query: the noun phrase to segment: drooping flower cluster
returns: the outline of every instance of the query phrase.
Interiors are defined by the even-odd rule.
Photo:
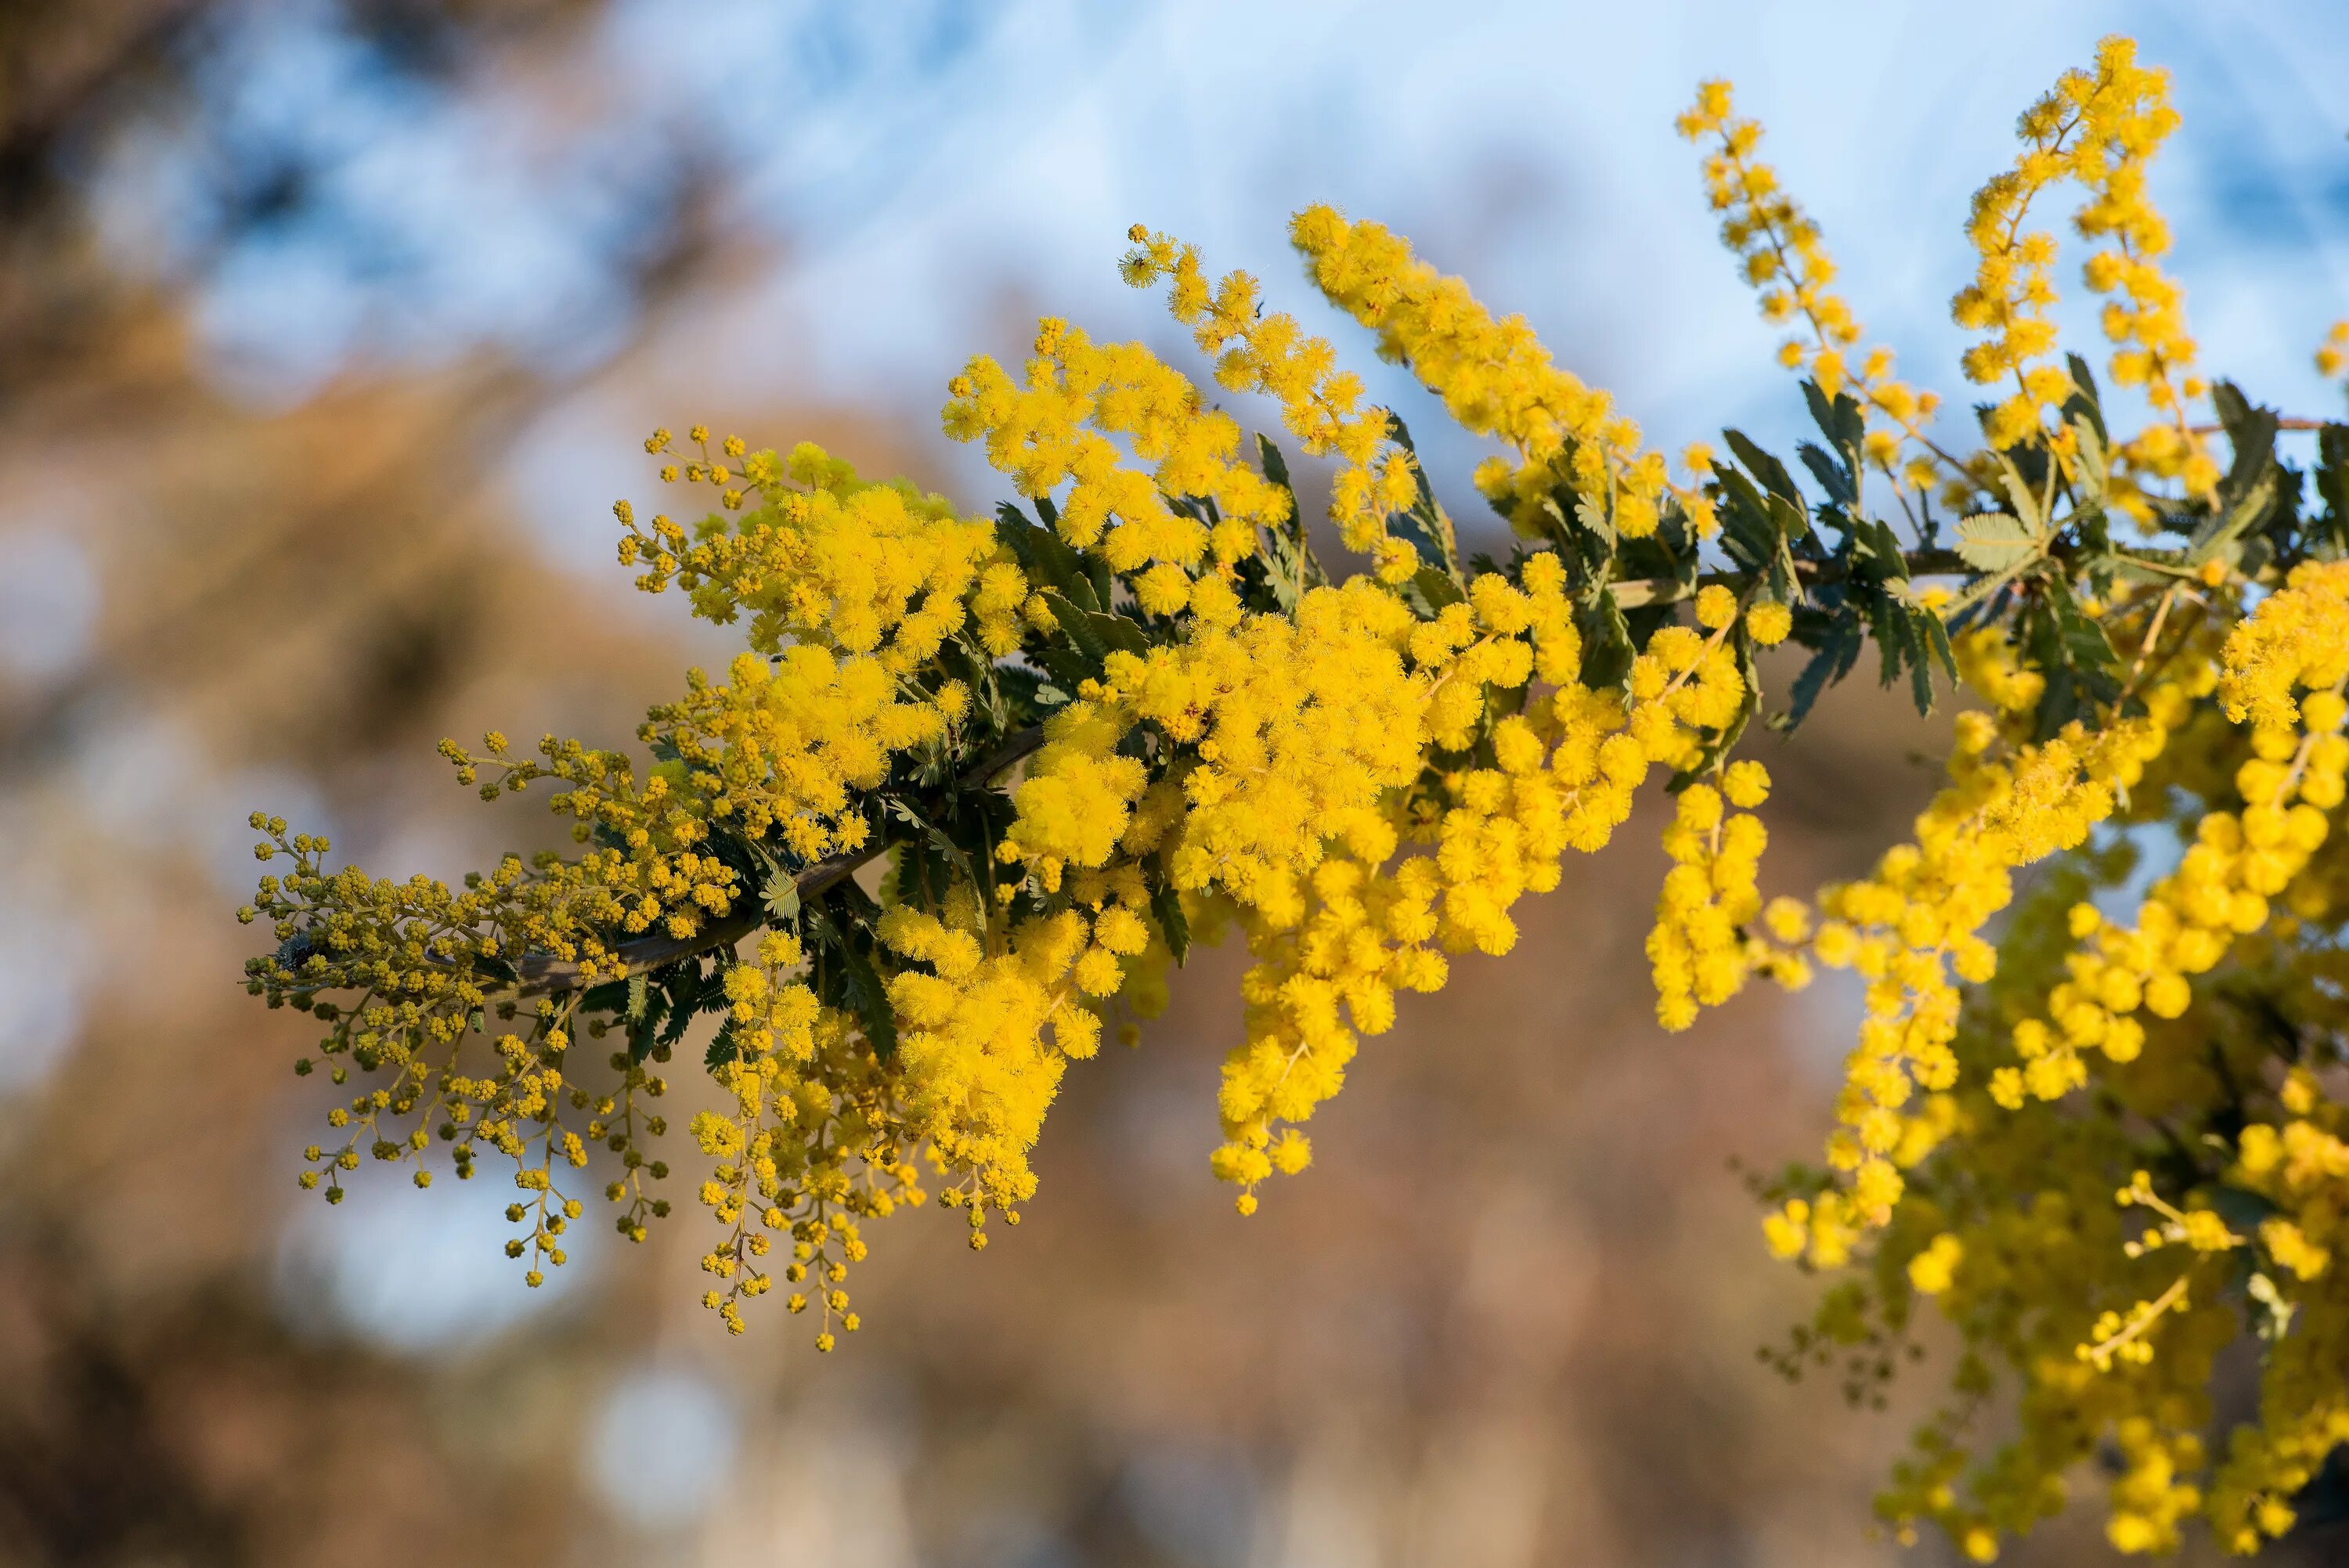
[[[1675,864],[1663,879],[1648,949],[1657,988],[1659,1021],[1670,1030],[1690,1026],[1702,1008],[1728,1003],[1755,971],[1765,973],[1790,990],[1809,984],[1810,961],[1796,946],[1808,933],[1810,914],[1797,901],[1781,897],[1765,906],[1758,884],[1759,862],[1768,837],[1754,810],[1768,797],[1768,778],[1760,762],[1742,759],[1725,770],[1721,788],[1693,784],[1680,796],[1673,827],[1665,834],[1664,848]]]
[[[2196,350],[2184,330],[2180,293],[2157,264],[2170,242],[2166,225],[2145,196],[2145,165],[2178,121],[2168,101],[2168,74],[2137,66],[2133,41],[2116,37],[2100,45],[2094,71],[2071,71],[2022,118],[2024,150],[2013,168],[1987,182],[1975,197],[1968,232],[1981,257],[1975,280],[1953,299],[1952,311],[1960,325],[1989,335],[1966,352],[1962,366],[1969,379],[1987,387],[2012,379],[2016,389],[1997,404],[1986,427],[1992,447],[2005,449],[2046,436],[2044,411],[2072,396],[2073,378],[2048,359],[2056,344],[2051,271],[2058,247],[2052,232],[2025,229],[2033,201],[2052,184],[2069,176],[2088,191],[2075,222],[2084,238],[2112,242],[2085,263],[2085,276],[2093,293],[2119,295],[2106,310],[2105,329],[2116,345],[2110,368],[2120,384],[2145,387],[2163,422],[2126,445],[2125,453],[2157,478],[2182,477],[2190,493],[2209,494],[2218,470],[2187,421],[2184,403],[2204,388],[2187,374]],[[2050,438],[2068,456],[2061,430]]]
[[[1903,1191],[1900,1171],[1931,1150],[1934,1109],[1909,1110],[1916,1093],[1942,1094],[1957,1083],[1961,983],[1986,981],[1996,969],[1996,953],[1980,933],[2012,900],[2014,872],[2084,841],[2163,743],[2158,727],[2132,722],[2093,736],[2076,728],[1999,761],[1996,726],[1983,714],[1960,715],[1948,786],[1918,819],[1916,841],[1888,851],[1869,878],[1824,890],[1814,951],[1822,964],[1852,970],[1868,982],[1865,1016],[1837,1112],[1842,1125],[1827,1145],[1828,1166],[1849,1175],[1849,1187],[1789,1203],[1772,1239],[1780,1251],[1830,1266],[1844,1262],[1859,1228],[1886,1224]]]
[[[1350,222],[1332,208],[1316,205],[1295,217],[1290,234],[1318,286],[1336,304],[1378,333],[1381,356],[1408,365],[1464,429],[1498,437],[1511,447],[1516,462],[1495,458],[1478,467],[1475,483],[1528,536],[1539,531],[1534,514],[1561,477],[1570,476],[1577,494],[1595,500],[1621,535],[1639,539],[1655,532],[1670,486],[1664,458],[1643,450],[1638,425],[1615,410],[1611,397],[1556,366],[1522,315],[1495,320],[1457,277],[1444,277],[1413,255],[1407,242],[1375,222]],[[1700,531],[1709,531],[1710,503],[1691,491],[1682,497]]]
[[[1892,1161],[1906,1180],[1872,1244],[1838,1190],[1810,1187],[1772,1216],[1773,1240],[1830,1267],[1874,1252],[1864,1289],[1822,1312],[1814,1344],[1861,1344],[1868,1333],[1904,1335],[1917,1298],[1930,1297],[1966,1336],[1969,1359],[1956,1402],[1926,1425],[1883,1503],[1898,1528],[1931,1519],[1979,1559],[2062,1505],[2066,1472],[2108,1439],[2123,1461],[2111,1488],[2109,1537],[2123,1551],[2169,1551],[2198,1515],[2234,1551],[2250,1551],[2292,1527],[2296,1497],[2349,1434],[2349,1399],[2335,1359],[2349,1299],[2337,1294],[2330,1253],[2342,1195],[2329,1133],[2340,1117],[2310,1068],[2304,1029],[2332,1027],[2341,853],[2329,817],[2344,798],[2342,681],[2349,670],[2349,566],[2307,562],[2230,628],[2221,619],[2180,637],[2178,661],[2147,696],[2148,723],[2168,738],[2111,810],[2132,836],[2074,854],[2018,912],[1992,979],[1951,1020],[1937,1127]],[[2248,1318],[2271,1346],[2260,1415],[2215,1451],[2208,1439],[2215,1359]],[[2134,922],[2116,921],[2093,895],[2127,878],[2138,843],[2157,826],[2184,840],[2175,871],[2147,883]],[[1999,1364],[2020,1385],[2020,1432],[1974,1468],[1962,1439]]]
[[[1938,409],[1938,396],[1914,389],[1892,375],[1893,355],[1887,346],[1870,346],[1853,362],[1864,328],[1833,284],[1837,272],[1817,225],[1782,185],[1775,170],[1755,156],[1763,131],[1757,121],[1734,116],[1731,83],[1716,79],[1701,84],[1696,101],[1676,122],[1682,137],[1713,147],[1702,167],[1708,201],[1723,215],[1723,242],[1738,257],[1745,280],[1757,288],[1764,316],[1772,323],[1800,323],[1810,337],[1790,336],[1780,345],[1779,359],[1787,368],[1803,370],[1830,400],[1848,384],[1871,418],[1890,424],[1868,437],[1868,458],[1888,472],[1892,471],[1904,438],[1923,443],[1922,428]],[[1904,478],[1914,489],[1928,489],[1935,473],[1930,457],[1912,454]]]
[[[1360,376],[1340,367],[1329,341],[1305,334],[1292,315],[1262,312],[1257,281],[1245,272],[1233,272],[1210,287],[1195,248],[1137,225],[1128,233],[1135,247],[1123,263],[1126,281],[1140,288],[1168,280],[1170,309],[1175,319],[1191,327],[1201,353],[1215,356],[1215,377],[1227,391],[1262,393],[1279,402],[1284,426],[1308,453],[1338,457],[1342,464],[1331,483],[1330,515],[1348,549],[1370,554],[1381,580],[1392,582],[1409,576],[1418,564],[1410,544],[1386,532],[1387,515],[1410,510],[1421,496],[1421,480],[1411,451],[1390,441],[1388,411],[1365,404]]]

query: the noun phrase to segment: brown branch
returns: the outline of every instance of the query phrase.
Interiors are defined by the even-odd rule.
[[[2280,416],[2276,421],[2278,429],[2283,431],[2315,431],[2337,422],[2303,417]],[[2213,422],[2188,427],[2189,434],[2201,435],[2222,433],[2226,428],[2221,424]]]

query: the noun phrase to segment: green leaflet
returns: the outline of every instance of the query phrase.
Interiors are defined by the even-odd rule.
[[[2019,518],[2000,511],[1972,514],[1959,521],[1956,551],[1974,570],[1993,574],[2012,573],[2037,557],[2044,550],[2045,539]]]

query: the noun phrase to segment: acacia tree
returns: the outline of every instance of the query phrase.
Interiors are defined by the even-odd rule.
[[[981,1247],[1036,1191],[1028,1157],[1066,1067],[1153,1014],[1190,947],[1237,932],[1251,954],[1211,1163],[1248,1214],[1265,1181],[1310,1162],[1306,1123],[1406,992],[1442,987],[1455,958],[1511,949],[1513,904],[1609,840],[1650,782],[1675,799],[1649,954],[1666,1029],[1763,980],[1800,987],[1822,963],[1864,979],[1867,1009],[1823,1159],[1764,1183],[1768,1245],[1830,1283],[1781,1365],[1847,1359],[1861,1399],[1930,1308],[1962,1339],[1951,1389],[1878,1505],[1903,1540],[1930,1520],[1978,1559],[2064,1504],[2067,1472],[2101,1447],[2117,1458],[2108,1533],[2124,1551],[2168,1550],[2197,1513],[2236,1552],[2283,1534],[2349,1425],[2349,1288],[2331,1264],[2349,1191],[2341,1026],[2349,859],[2332,826],[2349,770],[2349,425],[2283,418],[2201,375],[2144,175],[2175,121],[2165,78],[2116,38],[2022,117],[2022,152],[1973,201],[1977,275],[1955,298],[1981,439],[1961,441],[1863,338],[1815,227],[1756,155],[1760,130],[1711,82],[1679,122],[1820,432],[1790,466],[1734,430],[1669,464],[1609,403],[1384,229],[1317,206],[1291,224],[1309,279],[1499,453],[1474,479],[1515,538],[1506,556],[1465,555],[1399,420],[1242,272],[1211,281],[1194,248],[1136,226],[1124,275],[1165,294],[1227,394],[1268,400],[1295,445],[1335,462],[1329,516],[1353,567],[1333,575],[1309,541],[1281,451],[1138,344],[1103,344],[1048,317],[1019,377],[979,356],[951,382],[946,431],[984,448],[1018,495],[988,520],[827,456],[656,431],[646,449],[706,514],[688,522],[617,504],[620,560],[746,640],[722,680],[697,672],[637,731],[650,761],[551,737],[520,755],[499,734],[444,754],[489,799],[545,780],[579,850],[507,860],[456,887],[328,867],[326,842],[256,814],[272,872],[242,917],[274,928],[248,988],[325,1025],[317,1059],[350,1094],[299,1179],[332,1202],[367,1156],[430,1180],[436,1139],[462,1179],[490,1152],[514,1162],[513,1257],[556,1267],[595,1164],[624,1235],[667,1214],[664,1071],[700,1016],[723,1108],[691,1117],[695,1198],[717,1222],[705,1302],[733,1332],[779,1279],[825,1350],[859,1324],[843,1283],[873,1222],[935,1190]],[[1952,719],[1945,788],[1868,876],[1802,901],[1759,892],[1768,779],[1749,729],[1791,730],[1870,645],[1923,712],[1951,682],[1978,698]],[[2068,186],[2110,347],[2105,371],[2149,418],[2134,432],[2113,423],[2089,362],[2058,349],[2049,207]],[[2242,1336],[2261,1341],[2261,1406],[2209,1453],[2214,1359]],[[1783,702],[1767,702],[1756,655],[1783,643],[1808,652]],[[2312,472],[2278,456],[2283,430],[2316,432]],[[1992,1443],[1976,1418],[2003,1395],[2020,1425]],[[2141,852],[2176,844],[2168,874],[2131,880]],[[2318,354],[2337,373],[2349,323]]]

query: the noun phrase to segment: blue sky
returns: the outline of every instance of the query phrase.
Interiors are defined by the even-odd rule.
[[[707,181],[725,231],[768,246],[761,275],[664,325],[654,347],[664,377],[730,401],[823,393],[929,428],[943,382],[970,350],[1017,354],[1024,314],[1067,313],[1102,335],[1174,335],[1114,274],[1123,229],[1137,219],[1200,242],[1214,267],[1246,266],[1268,279],[1270,297],[1362,347],[1307,295],[1282,235],[1288,212],[1319,199],[1397,226],[1499,308],[1525,311],[1564,362],[1619,395],[1670,446],[1731,422],[1790,435],[1801,406],[1768,358],[1773,341],[1718,247],[1673,118],[1699,77],[1726,73],[1769,129],[1767,152],[1825,227],[1857,310],[1917,379],[1961,394],[1946,299],[1969,269],[1961,224],[1969,191],[2011,156],[2013,115],[2108,30],[2129,29],[2174,73],[2186,126],[2157,168],[2208,365],[2294,410],[2320,405],[2307,352],[2349,296],[2349,108],[2331,88],[2349,63],[2348,14],[2303,5],[2147,4],[1504,5],[951,4],[798,5],[723,0],[693,10],[625,0],[552,54],[434,76],[353,35],[329,0],[297,0],[205,35],[201,111],[124,143],[93,177],[119,257],[195,278],[203,337],[223,384],[262,401],[292,401],[352,365],[432,361],[487,344],[564,379],[587,377],[636,326],[630,268],[651,246],[688,170]],[[300,193],[271,222],[226,225],[290,185]],[[1391,374],[1379,389],[1409,412],[1416,394]],[[252,168],[300,171],[256,192]],[[984,475],[967,463],[956,474],[985,500]]]

